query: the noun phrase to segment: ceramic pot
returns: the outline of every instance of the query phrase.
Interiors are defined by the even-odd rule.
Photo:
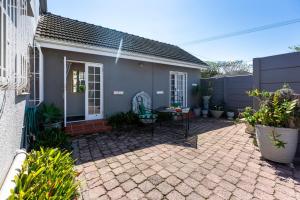
[[[211,97],[212,96],[203,96],[203,102],[204,110],[208,110],[209,108],[209,101]]]
[[[210,110],[211,113],[214,118],[220,118],[221,116],[224,112],[225,111],[214,110]]]
[[[202,110],[202,114],[204,118],[207,118],[208,112],[208,110]]]
[[[233,120],[235,113],[233,112],[226,112],[227,118],[229,120]]]
[[[296,152],[298,140],[298,129],[284,128],[279,128],[267,126],[257,125],[255,127],[255,131],[258,144],[261,154],[263,157],[269,160],[281,163],[292,163]],[[284,148],[279,148],[274,145],[271,138],[272,136],[272,132],[275,131],[276,136],[277,134],[278,139],[286,143]]]

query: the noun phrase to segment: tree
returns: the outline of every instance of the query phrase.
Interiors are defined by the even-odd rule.
[[[296,45],[294,46],[290,46],[289,49],[290,49],[294,52],[300,52],[300,45]]]
[[[202,76],[203,78],[207,78],[219,75],[235,75],[250,74],[252,71],[252,64],[249,64],[241,60],[237,60],[235,61],[222,61],[214,62],[208,61],[206,62],[208,65],[207,69],[203,70],[202,72]]]
[[[202,78],[208,78],[219,75],[221,74],[219,68],[218,64],[216,62],[206,61],[207,65],[208,64],[207,68],[201,71],[201,74]]]

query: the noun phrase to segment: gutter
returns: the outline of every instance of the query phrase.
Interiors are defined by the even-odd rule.
[[[14,177],[19,174],[19,170],[23,169],[22,168],[22,165],[25,160],[27,156],[25,149],[20,149],[16,151],[16,154],[13,161],[11,166],[6,176],[3,184],[0,191],[0,200],[7,200],[10,195],[10,190],[15,188],[16,185],[14,181]]]

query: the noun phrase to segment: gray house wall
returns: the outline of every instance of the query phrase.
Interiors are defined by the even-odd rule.
[[[53,103],[62,109],[64,104],[63,95],[63,76],[64,56],[66,56],[68,60],[73,60],[89,62],[102,63],[103,65],[104,81],[104,117],[110,116],[114,113],[122,111],[129,111],[131,108],[131,100],[135,94],[141,91],[145,91],[152,97],[152,87],[153,89],[153,103],[155,108],[169,105],[169,72],[174,71],[187,72],[188,76],[187,91],[188,106],[194,103],[191,97],[192,84],[195,83],[199,84],[200,76],[200,69],[195,69],[187,68],[153,63],[136,61],[124,59],[119,59],[117,63],[115,58],[103,56],[66,51],[43,48],[42,50],[44,57],[44,99],[46,103]],[[112,91],[124,91],[124,95],[114,95]],[[164,91],[164,94],[156,94],[156,91]],[[66,101],[72,101],[70,98]],[[139,64],[143,62],[143,66]]]
[[[246,91],[252,90],[253,86],[253,76],[251,75],[239,75],[241,76],[224,77],[204,79],[201,79],[201,84],[203,84],[207,87],[210,81],[213,88],[213,94],[211,100],[211,105],[218,105],[222,103],[224,103],[226,108],[231,109],[235,109],[244,108],[247,106],[252,106],[253,99],[247,96]]]

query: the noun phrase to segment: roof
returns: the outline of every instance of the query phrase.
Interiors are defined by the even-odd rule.
[[[62,41],[78,43],[82,44],[111,49],[119,49],[121,39],[122,41],[122,51],[125,51],[164,58],[187,62],[199,65],[207,65],[206,63],[177,46],[141,37],[123,32],[84,22],[52,14],[53,13],[46,13],[40,17],[36,32],[36,37],[39,38],[52,39]]]

